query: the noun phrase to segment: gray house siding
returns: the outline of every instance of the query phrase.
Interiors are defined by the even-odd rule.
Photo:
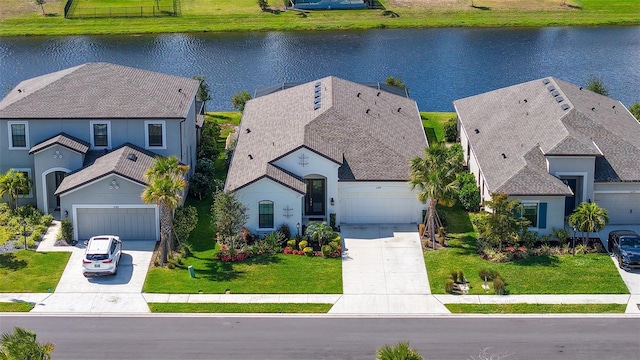
[[[32,186],[37,199],[37,207],[42,210],[46,207],[50,209],[54,203],[55,197],[53,194],[55,190],[55,179],[50,179],[55,176],[55,171],[60,171],[69,172],[81,167],[83,162],[83,155],[60,145],[56,145],[43,150],[32,155],[35,169]],[[46,194],[52,195],[47,200],[45,205],[44,196],[44,186],[45,182],[47,187]],[[43,174],[46,174],[45,179],[43,179]]]

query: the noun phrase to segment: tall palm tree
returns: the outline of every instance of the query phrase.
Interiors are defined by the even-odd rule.
[[[440,143],[436,143],[425,149],[423,158],[415,157],[410,160],[410,186],[412,190],[418,189],[417,198],[424,203],[428,203],[428,210],[427,223],[428,235],[431,239],[435,249],[435,217],[437,204],[450,205],[455,201],[457,194],[457,185],[456,178],[462,167],[461,154],[461,149],[459,145],[454,145],[449,148]]]
[[[568,222],[570,226],[574,227],[583,234],[583,245],[587,246],[590,232],[598,232],[604,228],[609,222],[609,218],[607,210],[599,207],[597,203],[587,202],[582,202],[574,211],[573,213],[569,215]]]
[[[18,201],[19,195],[29,193],[31,186],[31,180],[22,172],[11,169],[4,174],[0,176],[0,196],[8,195],[9,201],[9,205],[16,209],[18,208]]]
[[[35,333],[24,328],[16,327],[12,333],[3,333],[0,342],[0,360],[47,360],[51,359],[51,353],[54,349],[54,344],[48,343],[41,344],[37,342]]]
[[[189,167],[180,163],[176,156],[172,156],[167,158],[161,157],[157,157],[153,165],[145,173],[145,177],[148,183],[148,185],[142,193],[142,198],[145,203],[155,203],[160,207],[161,215],[161,264],[163,267],[167,260],[168,252],[171,251],[172,245],[170,239],[170,235],[173,228],[173,212],[181,203],[184,190],[187,184],[183,177],[187,172]]]

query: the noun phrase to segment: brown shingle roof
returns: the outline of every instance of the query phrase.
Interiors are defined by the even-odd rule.
[[[165,118],[185,118],[199,86],[197,80],[107,63],[87,63],[77,66],[23,81],[14,88],[0,103],[0,118]]]
[[[127,143],[115,149],[96,159],[92,164],[78,170],[66,176],[54,194],[60,195],[73,190],[79,187],[99,179],[107,175],[114,174],[118,175],[143,185],[147,185],[144,175],[145,171],[153,165],[154,160],[157,155],[142,149],[134,145]]]
[[[349,169],[339,169],[340,181],[405,181],[409,179],[408,163],[410,158],[421,155],[427,144],[415,101],[407,98],[334,77],[327,77],[322,79],[286,89],[250,100],[245,107],[237,144],[227,179],[226,189],[234,191],[262,177],[266,176],[304,193],[305,186],[303,180],[285,172],[275,176],[274,169],[267,169],[273,161],[302,147],[307,148],[343,166],[348,162]],[[315,109],[317,83],[321,84],[319,108]]]
[[[37,152],[45,149],[55,145],[59,145],[82,154],[86,154],[89,149],[90,145],[88,142],[79,139],[61,132],[60,134],[39,143],[35,145],[30,149],[29,154],[33,154]]]
[[[535,146],[545,155],[570,156],[594,156],[603,158],[596,161],[596,181],[603,181],[604,164],[610,164],[609,181],[615,177],[620,181],[640,181],[640,125],[620,102],[557,79],[549,77],[512,86],[454,101],[461,125],[465,128],[472,148],[485,178],[488,188],[493,192],[502,191],[508,194],[564,195],[566,191],[563,186],[558,186],[558,179],[550,175],[539,174],[535,176],[527,167],[530,163],[525,156]]]

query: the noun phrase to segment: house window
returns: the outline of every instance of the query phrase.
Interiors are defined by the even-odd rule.
[[[91,127],[92,148],[111,148],[110,123],[108,122],[99,122],[93,121],[90,123]]]
[[[33,196],[32,190],[33,188],[33,183],[31,182],[29,187],[29,191],[28,192],[22,191],[18,191],[18,196],[21,198],[32,198]],[[25,178],[30,179],[31,179],[31,169],[27,168],[13,168],[12,170],[23,174]]]
[[[530,223],[529,227],[538,227],[538,203],[524,203],[522,204],[523,208],[523,217],[530,221]]]
[[[145,126],[146,148],[166,148],[166,136],[165,121],[145,121]]]
[[[274,228],[274,202],[266,200],[268,201],[259,201],[259,228]]]
[[[8,122],[9,130],[9,149],[25,149],[29,148],[28,123],[26,122]]]

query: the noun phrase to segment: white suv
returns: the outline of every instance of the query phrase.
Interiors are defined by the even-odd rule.
[[[92,276],[111,274],[116,274],[122,251],[122,244],[120,238],[114,235],[103,235],[93,237],[87,242],[86,246],[85,255],[83,259],[83,275],[87,277]]]

